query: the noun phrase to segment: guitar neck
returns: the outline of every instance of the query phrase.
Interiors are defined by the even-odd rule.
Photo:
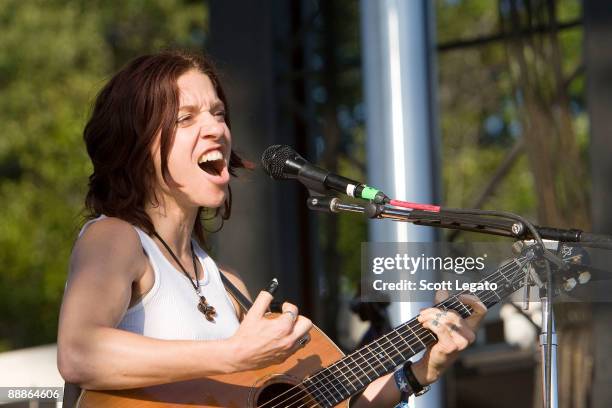
[[[357,350],[331,365],[322,369],[305,379],[302,384],[317,400],[321,407],[332,407],[356,394],[376,379],[391,372],[398,366],[437,341],[435,334],[422,326],[416,317],[400,325],[390,332]],[[459,300],[459,296],[466,294],[474,295],[489,308],[520,288],[525,274],[524,267],[525,257],[517,257],[480,281],[484,286],[484,282],[497,283],[497,290],[462,291],[435,305],[438,309],[455,311],[465,318],[471,316],[473,309]]]

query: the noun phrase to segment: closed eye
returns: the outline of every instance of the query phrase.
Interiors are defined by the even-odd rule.
[[[185,125],[189,123],[193,118],[193,116],[191,115],[186,115],[179,117],[176,122],[177,124],[181,125]]]

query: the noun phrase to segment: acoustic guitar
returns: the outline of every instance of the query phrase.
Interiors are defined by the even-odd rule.
[[[383,336],[346,356],[322,331],[314,326],[309,333],[311,341],[284,362],[261,369],[137,389],[114,391],[82,391],[77,406],[81,408],[126,408],[191,407],[272,408],[348,407],[348,399],[359,392],[376,379],[391,372],[398,366],[437,341],[436,336],[413,318]],[[506,263],[481,281],[497,282],[497,290],[484,290],[471,293],[476,296],[489,308],[524,285],[529,263],[533,257],[533,251],[525,250],[521,255]],[[472,309],[458,300],[458,296],[466,291],[456,294],[437,304],[438,308],[457,311],[464,319],[471,315]]]

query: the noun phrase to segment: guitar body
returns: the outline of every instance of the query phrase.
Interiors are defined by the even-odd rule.
[[[77,404],[79,408],[124,408],[193,407],[210,407],[255,408],[278,396],[302,381],[306,377],[320,369],[335,362],[344,356],[340,349],[321,331],[313,326],[309,333],[311,340],[283,363],[256,370],[224,375],[218,375],[205,378],[137,389],[114,391],[83,391]],[[289,402],[282,403],[282,396],[264,407],[317,407],[317,402],[304,390],[299,400],[294,398]],[[348,400],[335,406],[348,408]]]

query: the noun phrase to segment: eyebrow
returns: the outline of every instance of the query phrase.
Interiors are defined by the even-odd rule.
[[[193,105],[184,105],[179,107],[179,111],[197,111],[199,108],[199,106]],[[223,102],[220,100],[216,100],[211,104],[210,109],[211,110],[217,109],[225,107]]]

